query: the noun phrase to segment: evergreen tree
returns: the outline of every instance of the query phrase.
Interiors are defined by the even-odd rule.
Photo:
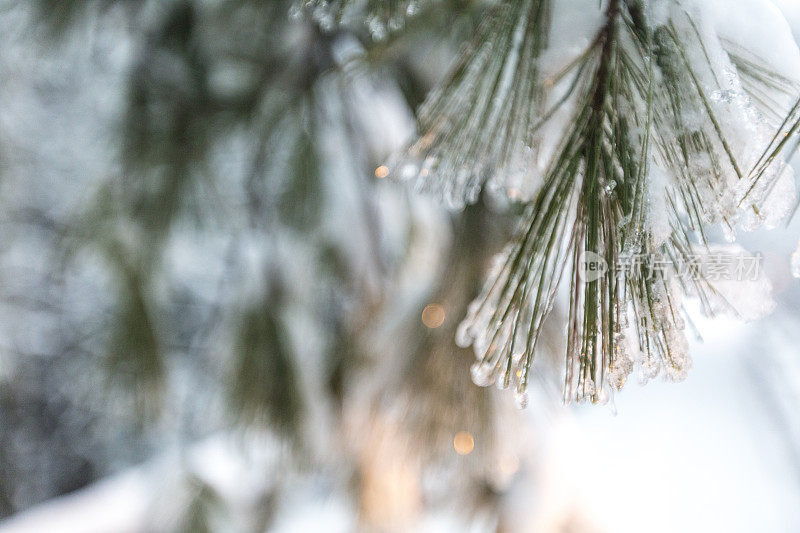
[[[6,515],[74,487],[64,481],[35,494],[13,467],[13,434],[25,426],[19,403],[35,404],[50,418],[62,403],[75,412],[103,397],[114,404],[81,416],[83,427],[114,426],[115,439],[94,436],[91,449],[107,449],[137,432],[129,464],[174,438],[181,450],[220,432],[277,439],[291,471],[343,469],[336,477],[356,498],[364,530],[408,529],[421,501],[462,505],[497,516],[504,491],[519,467],[523,438],[509,431],[519,414],[488,387],[512,388],[519,408],[563,385],[563,400],[606,403],[636,370],[640,379],[682,380],[690,369],[685,298],[695,299],[708,316],[727,311],[748,320],[769,312],[771,303],[750,298],[769,291],[768,281],[730,270],[757,257],[719,241],[744,230],[777,226],[795,208],[793,171],[783,162],[793,150],[800,121],[800,81],[790,69],[721,30],[701,0],[518,0],[266,0],[72,1],[36,0],[7,8],[5,25],[26,28],[19,39],[38,42],[35,54],[68,60],[112,84],[111,111],[98,112],[92,146],[102,163],[55,177],[59,207],[33,194],[1,199],[14,221],[35,227],[2,236],[6,250],[29,238],[50,261],[35,277],[2,290],[9,301],[24,295],[20,325],[41,311],[59,324],[44,363],[27,363],[32,374],[53,372],[52,365],[87,377],[82,384],[30,400],[23,390],[7,389],[0,410],[9,427],[0,434],[0,512]],[[184,515],[153,526],[189,531],[225,530],[241,520],[182,458],[188,497]],[[266,479],[243,513],[254,531],[268,530],[279,484]],[[0,130],[1,169],[13,191],[31,170]],[[114,469],[111,461],[87,460],[71,478],[82,485]],[[448,472],[460,490],[426,481],[427,472]],[[448,69],[432,73],[425,57],[453,56]],[[396,133],[412,114],[416,131],[404,142]],[[65,74],[64,91],[79,92],[81,83]],[[171,432],[154,430],[166,420],[179,420]],[[432,208],[417,193],[433,195],[442,208]],[[99,379],[111,388],[93,391]],[[441,265],[422,272],[419,263]]]

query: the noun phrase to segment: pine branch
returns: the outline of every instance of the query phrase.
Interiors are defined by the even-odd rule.
[[[478,359],[471,372],[478,385],[514,386],[519,405],[524,406],[531,368],[540,335],[562,281],[569,280],[565,400],[605,401],[609,396],[608,384],[620,389],[638,361],[642,380],[654,377],[662,369],[668,379],[683,379],[690,365],[681,306],[683,291],[700,299],[708,313],[731,306],[702,272],[685,280],[675,270],[708,247],[704,228],[710,223],[722,223],[730,233],[749,211],[749,226],[767,220],[760,208],[769,194],[741,194],[752,181],[743,168],[742,149],[725,134],[731,118],[749,105],[746,98],[722,83],[696,22],[675,3],[668,22],[651,28],[645,3],[636,0],[606,2],[605,21],[587,49],[555,76],[543,79],[536,64],[547,43],[549,5],[544,0],[499,5],[487,29],[465,50],[451,74],[420,111],[421,137],[397,167],[400,175],[407,173],[419,189],[437,191],[450,206],[472,201],[485,185],[491,188],[520,183],[520,173],[509,172],[509,160],[522,161],[522,187],[535,191],[517,236],[498,259],[483,290],[456,335],[460,346],[473,345]],[[543,155],[521,147],[535,146],[539,132],[567,103],[574,109],[539,180],[533,171]],[[588,260],[602,263],[607,268],[596,276],[584,271]],[[615,270],[629,256],[643,259],[622,273]],[[736,108],[720,95],[730,90]],[[773,187],[780,179],[780,171],[768,180]],[[691,244],[696,233],[702,247]],[[559,98],[549,96],[560,85]],[[537,36],[526,40],[527,30]],[[665,206],[659,214],[655,202]]]
[[[501,188],[499,176],[507,176],[521,187],[525,186],[525,174],[535,155],[536,116],[541,114],[541,98],[542,84],[538,60],[547,43],[550,19],[550,0],[533,0],[500,4],[487,13],[473,40],[464,47],[445,80],[430,96],[418,113],[420,139],[409,150],[408,158],[391,165],[395,175],[413,181],[417,190],[435,192],[451,207],[463,207],[464,203],[473,203],[487,181],[490,187]],[[518,189],[516,195],[526,195],[528,191]]]

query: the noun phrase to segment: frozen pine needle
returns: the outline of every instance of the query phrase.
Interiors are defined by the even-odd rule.
[[[795,92],[798,84],[773,73],[750,54],[722,40],[680,1],[607,0],[601,4],[598,20],[583,49],[559,63],[547,54],[559,4],[548,0],[500,2],[456,61],[450,74],[419,111],[420,137],[390,168],[396,177],[412,182],[418,190],[432,192],[453,208],[475,201],[482,189],[501,190],[529,201],[515,238],[496,259],[485,286],[458,330],[456,342],[475,350],[472,378],[477,385],[514,389],[518,405],[525,407],[531,371],[543,327],[561,289],[568,291],[564,400],[603,403],[637,371],[642,382],[661,375],[670,380],[682,380],[691,366],[681,302],[684,294],[698,299],[705,313],[736,309],[703,267],[684,274],[679,269],[711,254],[706,235],[709,225],[720,225],[732,239],[737,227],[773,226],[793,209],[794,185],[790,169],[768,148],[775,143],[775,98]],[[787,122],[777,127],[784,132],[790,129]]]

